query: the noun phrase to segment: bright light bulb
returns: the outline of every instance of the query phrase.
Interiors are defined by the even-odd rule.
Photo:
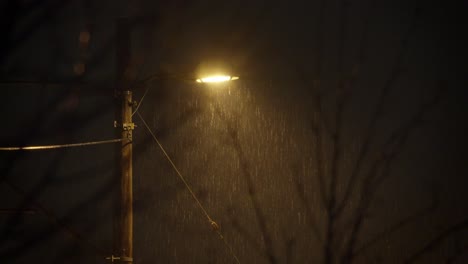
[[[215,76],[210,76],[202,78],[195,80],[199,83],[213,83],[226,82],[231,80],[235,80],[239,79],[238,77],[234,76],[233,77],[226,75],[219,75]]]

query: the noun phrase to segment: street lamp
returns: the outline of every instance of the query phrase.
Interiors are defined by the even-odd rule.
[[[135,125],[133,122],[132,117],[138,108],[133,111],[132,107],[134,106],[131,90],[125,90],[121,92],[122,99],[121,108],[121,136],[122,140],[121,157],[121,185],[120,206],[120,238],[119,253],[118,257],[113,255],[107,259],[118,260],[131,264],[133,263],[133,160],[133,140],[132,136]],[[236,76],[226,75],[210,75],[194,80],[198,83],[217,84],[240,79]]]
[[[118,42],[116,48],[117,68],[117,74],[119,83],[127,83],[127,85],[120,84],[119,88],[121,97],[121,123],[120,125],[122,142],[121,149],[121,172],[120,215],[119,219],[120,229],[118,243],[115,243],[114,251],[117,251],[118,256],[110,256],[111,260],[119,260],[128,264],[133,264],[133,143],[133,131],[135,127],[132,118],[133,114],[137,112],[138,106],[137,109],[133,110],[134,103],[132,97],[132,90],[128,85],[128,77],[125,73],[130,63],[130,43],[131,29],[133,25],[129,19],[125,18],[117,19],[116,34]],[[198,83],[205,84],[219,84],[239,79],[239,77],[226,74],[226,72],[231,72],[231,68],[226,66],[224,62],[204,61],[198,67],[197,74],[199,78],[194,80]]]
[[[233,67],[228,63],[224,61],[219,59],[215,60],[212,58],[204,58],[197,66],[194,72],[197,76],[195,81],[198,83],[223,83],[239,79],[239,77],[233,75]]]
[[[201,83],[218,83],[231,81],[239,79],[239,77],[238,76],[222,75],[213,75],[211,76],[207,76],[197,79],[196,82]]]

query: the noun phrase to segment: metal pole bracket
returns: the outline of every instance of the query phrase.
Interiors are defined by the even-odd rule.
[[[112,263],[117,262],[133,262],[133,258],[129,257],[124,257],[111,255],[110,257],[106,257],[106,260],[110,260]]]
[[[137,126],[133,123],[123,123],[122,127],[124,131],[133,130],[135,130],[133,129]]]

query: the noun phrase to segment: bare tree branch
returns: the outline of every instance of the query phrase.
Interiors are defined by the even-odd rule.
[[[449,237],[457,232],[462,231],[460,230],[468,229],[468,219],[466,219],[461,222],[448,228],[444,231],[438,235],[415,253],[415,254],[411,255],[404,263],[407,264],[416,262],[418,260],[426,254],[437,247]]]
[[[339,174],[340,160],[340,153],[342,153],[342,136],[343,114],[347,97],[344,94],[344,74],[343,70],[344,58],[344,46],[346,30],[345,26],[347,14],[347,3],[343,0],[340,3],[340,12],[339,16],[340,22],[340,29],[338,33],[339,44],[338,51],[338,69],[339,73],[338,94],[336,97],[336,108],[334,120],[334,132],[332,136],[333,145],[330,178],[331,176],[328,194],[329,192],[326,210],[327,210],[327,225],[324,249],[324,263],[332,263],[333,261],[334,236],[335,222],[335,211],[337,183]]]
[[[420,219],[430,213],[436,208],[437,204],[437,199],[434,199],[430,205],[416,213],[404,218],[390,227],[379,233],[373,237],[373,238],[366,242],[353,253],[353,258],[361,254],[369,248],[390,235],[393,234],[400,229],[415,221]]]
[[[403,59],[407,52],[409,41],[412,35],[419,12],[419,8],[418,3],[416,3],[413,14],[411,23],[406,33],[401,40],[394,66],[383,88],[377,101],[376,107],[364,136],[364,141],[358,155],[356,164],[352,171],[343,196],[335,213],[339,214],[344,208],[352,193],[355,188],[353,188],[363,165],[363,163],[370,149],[371,143],[375,135],[377,126],[377,121],[384,115],[384,109],[388,94],[395,84],[402,71]]]
[[[252,178],[250,170],[250,165],[248,164],[248,160],[241,145],[238,135],[237,130],[230,121],[220,109],[219,105],[215,104],[215,111],[218,116],[226,123],[228,135],[229,135],[232,141],[232,144],[240,162],[242,171],[247,185],[249,197],[253,207],[255,214],[258,226],[261,232],[265,246],[265,253],[270,263],[274,264],[278,262],[276,258],[274,253],[273,242],[267,229],[267,222],[257,197],[254,184]]]
[[[315,215],[313,212],[312,207],[309,202],[304,192],[303,183],[299,182],[298,175],[297,171],[292,174],[296,177],[294,184],[295,183],[296,192],[306,211],[308,221],[316,238],[317,238],[319,242],[323,244],[323,239],[320,233],[318,225],[315,219]]]

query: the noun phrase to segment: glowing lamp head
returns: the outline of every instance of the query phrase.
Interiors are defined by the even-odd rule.
[[[239,79],[240,78],[236,76],[222,75],[216,75],[212,76],[208,76],[201,78],[197,79],[196,82],[201,83],[219,83],[226,82]]]

